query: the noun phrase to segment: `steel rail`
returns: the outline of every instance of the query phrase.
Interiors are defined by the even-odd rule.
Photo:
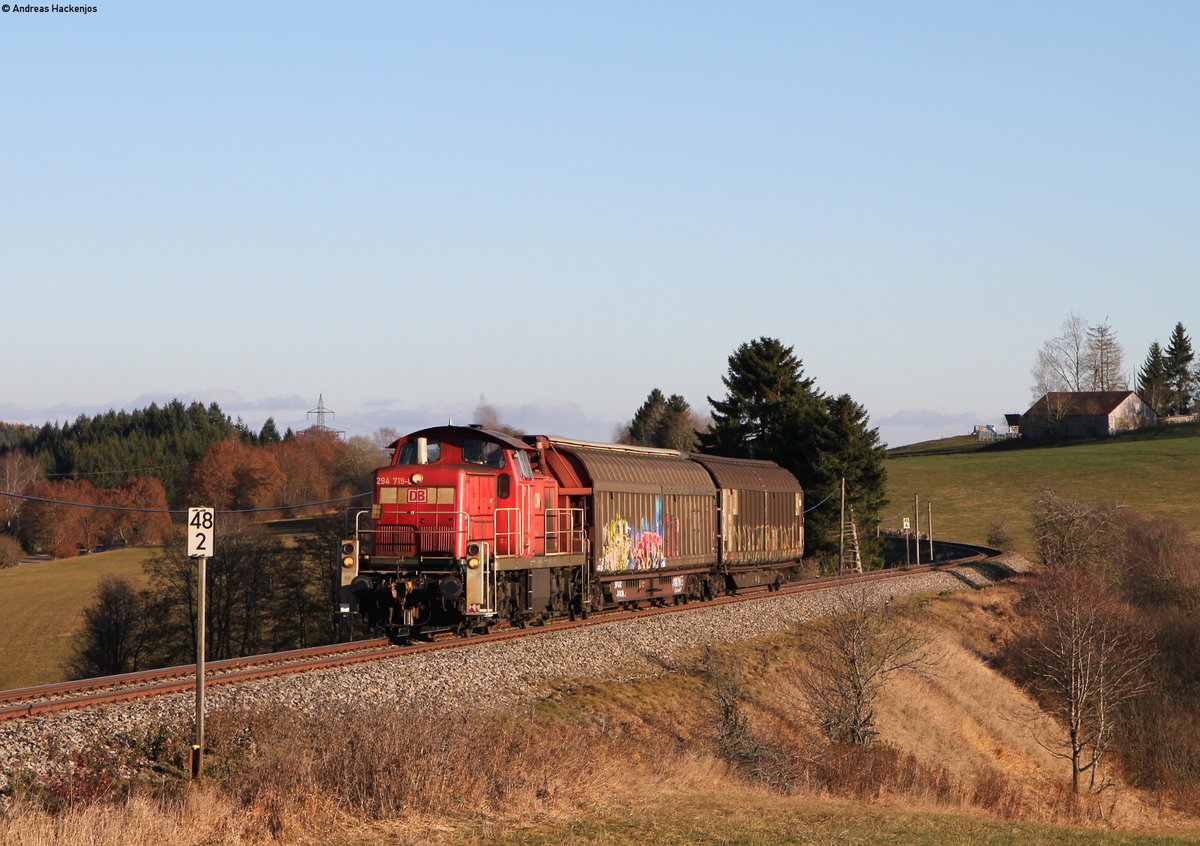
[[[848,585],[897,578],[988,561],[1000,555],[998,550],[951,542],[934,542],[947,550],[954,548],[968,553],[965,557],[937,563],[811,578],[781,585],[776,591],[765,585],[743,588],[732,595],[719,596],[706,601],[699,600],[630,609],[614,608],[573,620],[559,619],[525,628],[513,626],[485,634],[453,637],[406,645],[395,645],[383,638],[351,642],[212,662],[205,677],[205,686],[231,684],[370,661],[508,640],[536,633],[550,633],[589,626],[636,620],[658,615],[707,609],[722,605],[830,589]],[[71,709],[109,704],[157,695],[187,692],[195,689],[195,664],[0,692],[0,721]]]

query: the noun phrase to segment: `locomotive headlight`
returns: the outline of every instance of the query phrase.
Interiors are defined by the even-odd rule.
[[[411,484],[418,484],[422,483],[424,479],[423,474],[419,473],[414,473],[411,477]]]
[[[471,557],[467,559],[466,564],[467,568],[472,570],[476,569],[480,566],[480,562],[479,558],[475,557]]]

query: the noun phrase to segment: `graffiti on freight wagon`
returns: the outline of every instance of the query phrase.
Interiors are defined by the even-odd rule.
[[[603,572],[640,571],[665,568],[667,563],[663,534],[662,498],[656,498],[654,520],[640,519],[637,526],[632,526],[622,515],[617,515],[604,526],[601,553],[598,569]]]

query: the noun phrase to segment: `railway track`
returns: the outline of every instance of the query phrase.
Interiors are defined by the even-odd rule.
[[[526,629],[506,626],[490,633],[466,637],[444,636],[428,641],[399,646],[381,638],[207,663],[205,687],[229,684],[422,653],[572,629],[750,601],[769,595],[773,597],[816,591],[975,564],[984,564],[1000,555],[998,550],[961,544],[934,541],[941,548],[960,557],[927,565],[892,568],[865,573],[822,577],[785,584],[773,591],[766,587],[744,589],[735,595],[718,597],[708,601],[675,604],[629,610],[612,609],[590,615],[587,619],[555,620]],[[195,690],[195,664],[0,692],[0,721],[168,694],[189,692]]]

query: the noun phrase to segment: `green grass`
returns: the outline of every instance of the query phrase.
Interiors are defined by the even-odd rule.
[[[973,452],[985,449],[989,446],[978,441],[974,435],[960,435],[893,448],[888,450],[888,455],[892,457],[899,457],[915,455],[942,454],[950,454],[966,452]]]
[[[604,807],[583,818],[525,824],[491,824],[475,826],[432,841],[441,846],[575,846],[600,843],[609,846],[680,846],[698,844],[725,844],[743,846],[854,844],[985,844],[999,846],[1006,844],[1138,844],[1145,846],[1197,843],[1196,834],[1145,834],[996,820],[963,815],[878,808],[854,803],[734,793],[708,796],[681,796],[675,800]],[[368,837],[351,841],[356,846],[377,846],[398,841]]]
[[[1031,504],[1038,491],[1049,487],[1095,500],[1115,501],[1149,515],[1178,519],[1194,531],[1200,531],[1200,496],[1196,496],[1196,484],[1200,476],[1200,438],[1192,425],[1119,438],[1056,446],[1030,447],[1011,443],[1002,448],[953,450],[953,446],[939,441],[914,446],[907,454],[892,454],[887,461],[889,506],[883,511],[886,517],[911,508],[914,494],[920,495],[921,524],[924,531],[927,504],[932,504],[934,535],[941,538],[983,543],[991,521],[1005,522],[1017,536],[1017,548],[1027,554],[1032,551]],[[899,527],[898,519],[883,527]]]
[[[154,550],[130,548],[0,570],[0,689],[11,689],[65,680],[64,665],[71,651],[73,638],[81,623],[81,612],[92,600],[96,587],[103,576],[110,573],[122,576],[140,586],[143,582],[142,563]]]

